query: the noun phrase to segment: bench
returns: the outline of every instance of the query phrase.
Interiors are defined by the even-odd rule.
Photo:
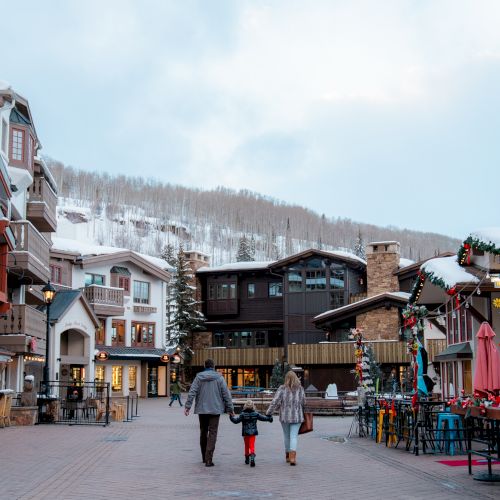
[[[339,415],[343,416],[348,415],[352,415],[357,411],[358,407],[357,401],[358,400],[339,396],[339,399],[326,399],[318,397],[306,397],[305,411],[311,412],[315,415],[326,415],[330,416]]]

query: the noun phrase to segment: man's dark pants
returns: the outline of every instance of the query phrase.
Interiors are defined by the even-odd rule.
[[[214,451],[216,443],[219,423],[220,415],[203,414],[199,414],[200,432],[200,445],[203,462],[212,461]]]

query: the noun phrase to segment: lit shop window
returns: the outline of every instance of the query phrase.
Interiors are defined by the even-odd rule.
[[[129,370],[128,374],[129,380],[129,390],[132,391],[136,391],[137,383],[136,385],[137,379],[137,367],[135,366],[129,366]]]
[[[122,366],[112,366],[112,390],[116,392],[122,391],[123,368]]]

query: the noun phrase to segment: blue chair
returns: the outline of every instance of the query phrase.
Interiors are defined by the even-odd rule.
[[[437,424],[436,441],[438,441],[440,450],[450,455],[455,455],[455,442],[459,443],[461,448],[461,443],[463,439],[464,431],[460,415],[454,414],[447,412],[439,412],[437,418]]]

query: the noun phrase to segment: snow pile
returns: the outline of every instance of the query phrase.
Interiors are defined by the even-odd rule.
[[[500,227],[490,227],[488,228],[484,228],[471,232],[470,236],[474,239],[476,239],[487,244],[492,244],[498,249],[500,249]]]
[[[443,280],[443,281],[447,288],[453,288],[458,283],[477,283],[479,282],[478,278],[464,270],[458,263],[456,256],[435,258],[428,261],[422,265],[420,269],[425,273],[432,273],[435,278]]]
[[[415,262],[415,261],[408,259],[404,258],[400,258],[399,263],[399,269],[410,266],[416,263]]]

